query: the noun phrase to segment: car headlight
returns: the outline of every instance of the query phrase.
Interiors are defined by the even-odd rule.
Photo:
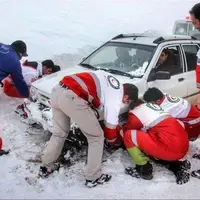
[[[33,101],[36,101],[38,99],[37,90],[35,87],[31,86],[30,91],[30,96]]]

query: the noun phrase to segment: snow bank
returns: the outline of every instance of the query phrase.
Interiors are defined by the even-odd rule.
[[[116,35],[123,32],[141,32],[151,29],[163,32],[171,32],[174,20],[185,17],[192,5],[199,1],[193,0],[168,0],[164,1],[158,0],[152,0],[148,1],[144,0],[86,0],[64,0],[60,1],[52,0],[20,0],[16,1],[10,0],[0,0],[1,14],[1,28],[0,37],[2,42],[10,43],[14,40],[19,38],[25,40],[28,45],[28,52],[31,59],[39,60],[63,54],[63,53],[72,54],[85,56],[93,48],[97,46]]]

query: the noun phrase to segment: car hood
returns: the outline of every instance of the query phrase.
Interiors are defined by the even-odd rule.
[[[40,91],[44,94],[49,97],[50,94],[53,87],[65,76],[70,75],[76,73],[92,71],[95,71],[87,68],[85,68],[79,65],[76,65],[76,66],[62,70],[56,73],[49,75],[45,76],[42,78],[32,83],[32,86],[36,88],[36,89]],[[132,82],[133,80],[128,77],[112,74],[116,77],[123,83],[128,82]]]

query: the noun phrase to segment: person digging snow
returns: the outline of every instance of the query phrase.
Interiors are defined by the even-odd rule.
[[[60,67],[58,65],[54,65],[53,61],[49,60],[42,61],[41,68],[39,66],[38,68],[33,65],[33,62],[26,62],[22,64],[22,74],[26,83],[30,89],[31,84],[38,79],[44,75],[49,75],[58,71],[60,71]],[[12,97],[19,98],[23,98],[25,97],[21,96],[16,87],[11,76],[8,76],[3,82],[4,85],[3,90],[6,95]]]
[[[73,120],[82,131],[86,137],[88,142],[88,152],[86,170],[86,178],[85,185],[90,188],[110,181],[112,175],[106,174],[102,174],[101,169],[102,158],[104,143],[104,133],[108,143],[114,145],[118,145],[116,128],[118,124],[118,117],[121,105],[128,103],[135,98],[135,94],[136,86],[129,84],[122,84],[111,74],[100,70],[96,72],[85,72],[66,76],[60,81],[58,85],[53,88],[50,98],[53,116],[53,133],[44,152],[42,159],[42,164],[40,168],[39,176],[43,178],[48,177],[55,170],[59,170],[59,165],[56,165],[56,161],[61,153],[65,140],[68,135],[70,128],[70,120]],[[104,117],[105,123],[104,130],[102,129],[98,120],[92,108],[104,109]]]
[[[143,99],[147,102],[151,102],[161,106],[165,111],[170,113],[173,117],[179,120],[184,123],[185,130],[187,131],[189,139],[193,141],[193,140],[197,139],[200,134],[200,112],[197,108],[196,106],[192,105],[186,100],[179,97],[172,97],[171,95],[162,93],[158,88],[149,88],[144,94]],[[191,172],[192,177],[200,178],[200,170],[195,170]],[[193,156],[193,158],[200,159],[200,154],[196,153]]]
[[[49,60],[44,60],[41,65],[41,69],[34,66],[33,62],[29,62],[31,63],[26,62],[22,64],[22,73],[25,81],[29,88],[34,81],[38,80],[41,76],[41,70],[43,75],[49,75],[58,71],[60,71],[60,66],[56,65],[54,65],[53,61]],[[21,96],[16,87],[13,81],[11,76],[8,76],[3,82],[3,90],[6,95],[10,97],[17,98],[23,98],[25,97]],[[26,117],[27,115],[24,109],[24,104],[18,105],[15,111],[16,113],[21,115],[22,116]]]
[[[153,177],[153,167],[149,160],[149,156],[153,158],[165,166],[175,174],[177,184],[181,184],[185,183],[189,181],[190,175],[186,170],[190,169],[191,165],[187,160],[183,161],[178,161],[185,156],[188,151],[189,143],[187,133],[179,122],[168,113],[164,111],[161,107],[155,104],[149,103],[145,103],[139,99],[131,103],[128,120],[122,127],[120,133],[122,137],[127,150],[131,157],[133,162],[137,167],[127,167],[124,172],[134,177],[140,177],[147,180],[151,180]]]
[[[158,88],[152,87],[154,88],[150,88],[144,93],[143,98],[146,102],[150,102],[154,104],[156,104],[162,107],[165,111],[170,113],[173,117],[179,120],[184,123],[184,126],[188,134],[189,139],[194,140],[192,139],[197,139],[200,133],[200,111],[195,107],[197,106],[192,105],[185,99],[179,97],[175,97],[168,94],[164,93],[160,90]]]

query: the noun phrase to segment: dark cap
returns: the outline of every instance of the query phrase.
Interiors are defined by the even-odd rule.
[[[24,42],[20,40],[16,40],[18,41],[14,41],[11,45],[11,46],[16,52],[17,53],[21,53],[23,57],[24,56],[28,56],[27,51],[27,47],[25,43],[26,42]]]

